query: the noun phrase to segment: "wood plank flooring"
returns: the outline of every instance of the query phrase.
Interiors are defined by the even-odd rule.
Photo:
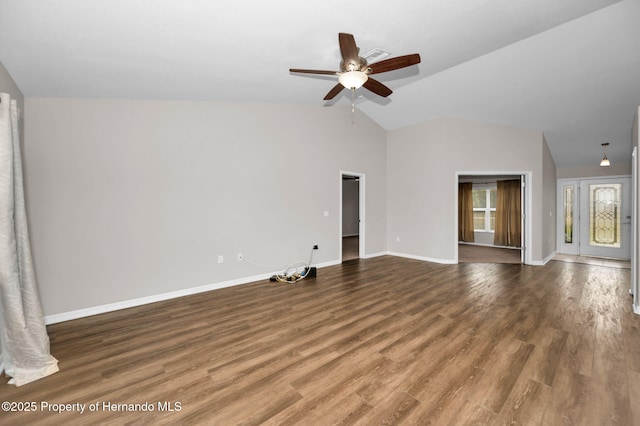
[[[543,266],[496,264],[441,265],[387,256],[352,261],[319,270],[318,277],[293,284],[258,282],[49,326],[52,353],[60,362],[60,373],[19,388],[0,384],[0,401],[36,402],[35,412],[1,412],[0,424],[61,425],[128,424],[285,425],[376,424],[599,425],[640,425],[640,318],[630,313],[629,270],[555,261]],[[70,410],[85,404],[85,412],[54,412],[55,404],[79,404],[63,408]]]
[[[350,236],[342,238],[342,262],[357,259],[359,258],[359,236]]]
[[[509,248],[484,246],[467,244],[458,244],[458,263],[504,263],[521,264],[521,250]]]

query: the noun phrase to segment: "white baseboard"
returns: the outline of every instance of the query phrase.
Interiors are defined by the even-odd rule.
[[[520,247],[503,246],[499,245],[491,244],[478,243],[474,242],[468,242],[458,241],[458,244],[463,245],[475,246],[484,247],[496,248],[505,249],[518,250],[522,250],[522,248]]]
[[[388,252],[384,251],[386,252],[382,252],[367,254],[365,254],[364,259],[368,259],[378,257],[383,256],[388,254]]]
[[[276,274],[283,272],[281,271],[268,273],[215,283],[164,293],[133,299],[102,305],[55,314],[45,316],[45,323],[48,325],[81,318],[124,309],[176,298],[229,287],[265,280]],[[333,265],[340,264],[340,260],[335,260],[313,265],[317,268],[322,268]]]
[[[102,305],[56,314],[45,316],[45,324],[52,324],[90,316],[105,313],[156,302],[190,295],[214,290],[248,283],[262,280],[270,278],[275,273],[269,273],[221,282],[164,293]]]
[[[553,258],[557,253],[558,252],[554,251],[544,259],[542,260],[532,260],[530,264],[530,265],[535,266],[542,266],[546,265],[549,261],[553,259]]]
[[[312,266],[315,266],[317,268],[321,268],[338,265],[342,263],[341,262],[340,259],[336,259],[334,260],[321,263],[319,263]]]
[[[457,261],[450,259],[438,259],[408,254],[390,251],[386,253],[389,255],[406,258],[442,264],[457,264]]]

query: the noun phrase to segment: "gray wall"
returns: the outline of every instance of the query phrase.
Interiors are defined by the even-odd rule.
[[[567,168],[557,168],[557,178],[561,179],[609,176],[618,176],[631,175],[632,169],[631,160],[627,163],[620,163],[612,164],[608,167],[600,167],[598,163],[602,159],[599,157],[594,159],[595,164],[591,166],[587,166]]]
[[[0,92],[7,93],[11,95],[12,99],[16,100],[19,108],[22,110],[24,109],[24,98],[22,93],[2,63],[0,61]]]
[[[14,101],[15,99],[19,109],[19,117],[20,121],[19,126],[19,131],[21,143],[24,144],[24,96],[9,73],[0,61],[0,92],[8,93]],[[25,187],[28,186],[28,182],[25,182]]]
[[[458,173],[526,171],[532,172],[533,240],[529,245],[534,261],[542,261],[555,251],[555,167],[541,132],[445,118],[387,133],[358,111],[353,125],[348,107],[293,106],[268,104],[227,104],[199,102],[56,99],[28,98],[25,105],[26,117],[24,161],[29,185],[27,194],[35,263],[47,316],[258,276],[275,271],[295,261],[307,259],[313,243],[321,247],[314,255],[314,265],[338,262],[341,169],[366,174],[366,255],[390,252],[446,262],[454,260],[456,243],[455,193]],[[235,260],[240,252],[248,262],[271,266],[266,268]],[[225,263],[217,264],[217,256],[224,255]]]
[[[30,185],[28,193],[34,256],[46,315],[51,315],[268,273],[293,262],[308,259],[313,243],[321,247],[314,255],[314,264],[338,262],[341,169],[366,174],[366,255],[386,251],[386,131],[358,112],[353,125],[348,107],[295,106],[266,104],[225,104],[201,102],[55,99],[28,98],[26,102],[25,157]],[[274,268],[263,268],[235,260],[238,252],[247,260]],[[224,263],[217,264],[217,256],[224,255]]]
[[[554,241],[555,224],[545,230],[546,219],[542,217],[541,210],[546,210],[550,207],[547,200],[556,190],[548,183],[553,180],[555,186],[555,175],[543,179],[543,171],[552,167],[543,148],[543,134],[538,131],[505,127],[457,119],[441,118],[417,125],[389,132],[387,149],[388,191],[388,248],[394,253],[447,262],[455,260],[457,237],[457,211],[455,200],[457,189],[457,173],[473,174],[477,172],[532,172],[531,190],[534,209],[532,219],[532,240],[529,245],[534,263],[541,261],[553,253],[544,241]]]

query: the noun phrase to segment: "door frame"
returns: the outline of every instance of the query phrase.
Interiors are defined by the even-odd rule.
[[[359,258],[365,258],[365,228],[366,230],[365,219],[366,175],[363,173],[341,170],[339,173],[339,218],[338,222],[339,226],[339,236],[338,240],[339,254],[339,260],[341,264],[343,259],[342,248],[343,229],[342,225],[343,215],[343,205],[342,196],[343,198],[342,182],[344,176],[357,178],[359,183],[358,205],[359,211],[359,225],[358,229],[359,239]]]
[[[640,314],[638,280],[638,256],[639,252],[638,229],[638,211],[639,207],[638,190],[638,147],[634,146],[632,154],[632,215],[631,238],[631,281],[629,291],[633,298],[632,309],[635,314]]]
[[[532,194],[533,190],[532,175],[532,171],[457,171],[455,174],[454,208],[455,214],[454,239],[454,259],[455,263],[459,263],[458,243],[458,184],[461,176],[512,176],[519,175],[521,180],[522,217],[521,260],[523,264],[533,265],[532,254],[530,247],[532,232]]]

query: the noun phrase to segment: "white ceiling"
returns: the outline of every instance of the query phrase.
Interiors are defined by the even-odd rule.
[[[335,85],[335,77],[289,74],[288,68],[337,70],[340,59],[337,32],[353,33],[362,53],[378,48],[390,51],[395,56],[419,52],[422,58],[421,65],[376,76],[395,92],[388,98],[381,98],[359,88],[356,106],[386,129],[390,130],[444,116],[469,119],[544,131],[558,168],[596,164],[602,154],[601,142],[611,142],[607,153],[613,163],[630,161],[632,120],[640,102],[640,0],[585,0],[397,0],[325,0],[321,2],[245,0],[223,1],[187,0],[0,0],[0,60],[27,97],[123,98],[134,99],[193,99],[232,102],[259,102],[325,104],[321,99]],[[346,90],[329,104],[350,104],[350,96]]]

